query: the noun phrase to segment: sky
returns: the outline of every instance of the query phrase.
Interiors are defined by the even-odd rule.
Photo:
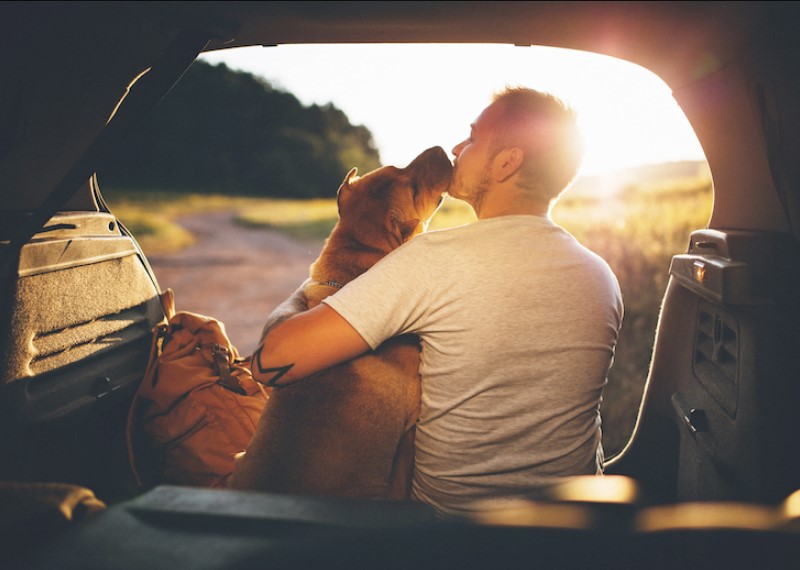
[[[637,165],[683,160],[704,160],[704,153],[686,117],[675,102],[667,85],[653,73],[631,63],[605,56],[560,48],[499,45],[300,45],[227,49],[200,56],[211,64],[223,62],[232,69],[250,72],[295,95],[304,105],[332,103],[346,114],[353,124],[366,126],[372,133],[383,163],[404,166],[427,147],[439,145],[448,151],[469,135],[469,126],[491,100],[492,93],[508,85],[529,87],[550,92],[565,100],[577,110],[586,148],[581,174],[590,175]]]

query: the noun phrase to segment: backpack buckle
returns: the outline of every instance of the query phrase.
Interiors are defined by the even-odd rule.
[[[231,372],[231,353],[229,349],[217,343],[213,344],[211,349],[212,355],[220,378],[218,383],[223,387],[241,395],[247,395],[246,391],[239,380]]]

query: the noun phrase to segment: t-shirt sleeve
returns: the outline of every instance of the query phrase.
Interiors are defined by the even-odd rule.
[[[386,340],[404,333],[416,332],[426,311],[424,302],[428,297],[428,281],[425,275],[425,249],[420,236],[393,251],[366,272],[346,285],[339,291],[322,301],[344,318],[364,339],[373,350]]]

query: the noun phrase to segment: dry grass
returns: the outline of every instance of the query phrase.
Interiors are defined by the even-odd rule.
[[[196,213],[226,210],[245,210],[261,200],[255,199],[217,195],[205,195],[150,191],[131,191],[110,189],[102,191],[111,210],[116,216],[133,234],[145,253],[149,255],[179,251],[194,243],[194,237],[178,223],[180,217]]]
[[[326,238],[335,225],[338,219],[338,212],[335,198],[303,201],[281,200],[264,200],[245,211],[241,211],[237,217],[239,223],[252,227],[262,227],[281,230],[298,239],[314,239],[321,240]]]

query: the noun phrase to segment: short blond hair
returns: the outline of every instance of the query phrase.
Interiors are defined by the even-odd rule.
[[[520,184],[525,190],[534,193],[545,203],[550,203],[569,187],[577,176],[583,157],[583,139],[577,124],[577,113],[561,99],[551,94],[524,87],[508,87],[493,96],[493,105],[498,105],[502,109],[495,127],[492,148],[493,156],[504,148],[517,147],[523,149],[524,157],[521,169]]]

